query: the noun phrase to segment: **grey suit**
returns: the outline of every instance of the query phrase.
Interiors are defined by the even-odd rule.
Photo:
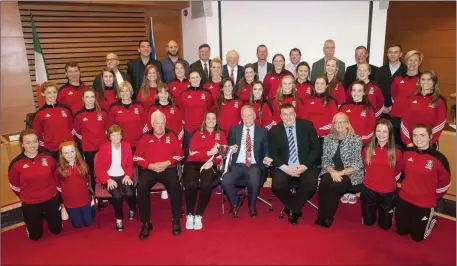
[[[321,59],[313,63],[311,73],[311,80],[314,84],[316,77],[325,75],[324,74],[325,62],[324,58]],[[344,61],[338,60],[338,73],[337,75],[341,82],[342,81],[344,85],[345,68],[346,69]]]

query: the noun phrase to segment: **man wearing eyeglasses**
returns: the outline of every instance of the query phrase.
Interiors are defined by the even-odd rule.
[[[106,64],[109,69],[113,70],[116,76],[116,80],[119,85],[122,81],[126,81],[131,82],[129,74],[126,72],[121,71],[118,69],[119,65],[119,60],[117,55],[113,53],[110,53],[106,55]],[[102,88],[102,83],[101,85],[102,79],[102,73],[100,73],[100,74],[96,76],[93,82],[92,88],[96,91],[101,90]]]

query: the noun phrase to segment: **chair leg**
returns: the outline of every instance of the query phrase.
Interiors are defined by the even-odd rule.
[[[98,229],[100,229],[100,224],[98,212],[98,206],[95,205],[97,205],[95,196],[94,195],[93,200],[95,208],[95,218],[97,221]]]
[[[261,202],[270,207],[269,210],[269,211],[273,211],[273,207],[271,203],[258,196],[257,195],[257,200],[261,201]]]
[[[285,206],[284,206],[281,211],[278,218],[280,219],[284,219],[284,216]]]
[[[222,189],[222,185],[221,187],[221,204],[222,214],[224,214],[224,208],[225,210],[224,205],[224,190]]]
[[[307,203],[317,210],[318,208],[316,205],[311,202],[312,201],[307,200]]]
[[[274,197],[276,197],[273,193],[268,199],[269,202],[272,202]]]

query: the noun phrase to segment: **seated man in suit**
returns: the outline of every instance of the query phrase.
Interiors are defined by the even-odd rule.
[[[366,63],[368,59],[368,51],[366,47],[364,46],[358,46],[355,50],[355,56],[356,64],[347,67],[345,74],[344,81],[344,87],[346,91],[352,83],[357,79],[357,67],[359,64]],[[375,66],[370,64],[371,73],[369,76],[369,80],[373,82],[378,67]]]
[[[263,185],[262,181],[266,173],[266,169],[264,165],[270,165],[272,160],[268,156],[268,132],[265,128],[255,125],[256,114],[254,108],[250,105],[246,105],[242,107],[241,114],[243,123],[239,125],[233,126],[230,130],[228,138],[228,145],[231,146],[234,152],[232,160],[232,168],[230,172],[225,175],[222,181],[222,186],[228,197],[231,204],[230,215],[235,216],[239,207],[239,200],[236,188],[236,184],[238,180],[243,179],[247,180],[247,185],[249,200],[249,211],[251,218],[255,219],[257,215],[256,204],[257,197],[260,191],[260,187]]]
[[[296,224],[302,215],[301,211],[305,203],[312,195],[316,191],[318,182],[317,175],[317,171],[315,167],[315,163],[321,154],[321,149],[316,132],[312,123],[306,120],[296,119],[296,114],[295,107],[290,104],[283,104],[280,109],[280,115],[282,122],[272,128],[269,133],[269,151],[275,168],[271,171],[272,181],[272,191],[286,206],[285,210],[288,216],[288,219],[291,224]],[[300,186],[293,196],[289,188],[289,182],[294,179],[300,181]]]
[[[210,72],[211,60],[209,59],[211,54],[211,49],[209,45],[205,43],[205,44],[200,45],[198,50],[199,52],[199,60],[196,61],[190,65],[190,69],[192,70],[196,70],[200,73],[201,81],[201,87],[209,81],[211,80]]]
[[[244,69],[242,65],[238,65],[239,61],[239,54],[236,50],[231,50],[227,53],[226,58],[226,62],[228,63],[223,66],[222,78],[225,78],[230,77],[234,82],[236,87],[241,78],[242,78],[244,73]]]
[[[324,42],[323,50],[324,54],[324,58],[321,59],[313,63],[311,73],[311,80],[314,84],[316,78],[320,76],[324,76],[325,72],[324,70],[327,59],[334,57],[335,51],[335,43],[333,40],[329,39]],[[342,81],[344,80],[345,70],[345,63],[342,61],[338,59],[338,66],[339,66],[337,75],[340,80]]]
[[[126,81],[131,82],[129,74],[126,72],[121,71],[118,69],[119,65],[119,60],[117,55],[113,53],[108,53],[106,56],[106,64],[109,69],[113,70],[116,76],[116,80],[118,84],[120,84],[124,81]],[[100,91],[102,88],[102,83],[101,85],[102,79],[101,74],[100,74],[95,77],[95,78],[92,86],[95,91]]]

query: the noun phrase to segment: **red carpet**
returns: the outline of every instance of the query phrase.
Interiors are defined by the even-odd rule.
[[[340,204],[335,221],[330,229],[325,229],[314,226],[315,212],[310,206],[305,206],[303,219],[295,226],[290,225],[286,219],[280,221],[277,217],[282,205],[276,197],[273,201],[275,211],[270,213],[265,205],[258,203],[259,217],[255,220],[250,219],[246,205],[242,206],[239,219],[235,220],[226,214],[222,216],[220,208],[220,198],[214,194],[203,220],[204,228],[200,231],[189,231],[184,228],[184,219],[182,219],[183,231],[182,236],[174,237],[171,233],[171,214],[168,201],[160,199],[160,194],[152,195],[152,202],[154,230],[146,241],[140,241],[137,237],[141,225],[136,221],[125,221],[125,232],[116,232],[112,208],[106,202],[106,208],[101,214],[101,229],[97,229],[96,222],[90,228],[73,229],[67,220],[64,224],[64,230],[60,235],[55,236],[46,231],[42,239],[36,243],[27,239],[24,226],[2,233],[2,265],[29,265],[33,264],[50,265],[138,265],[165,264],[172,265],[195,264],[281,265],[290,264],[301,265],[305,264],[374,265],[456,265],[456,233],[455,222],[440,218],[430,237],[421,243],[415,243],[407,237],[399,237],[393,230],[383,231],[375,226],[369,227],[361,225],[360,205]],[[270,190],[264,188],[263,195],[268,197]]]

